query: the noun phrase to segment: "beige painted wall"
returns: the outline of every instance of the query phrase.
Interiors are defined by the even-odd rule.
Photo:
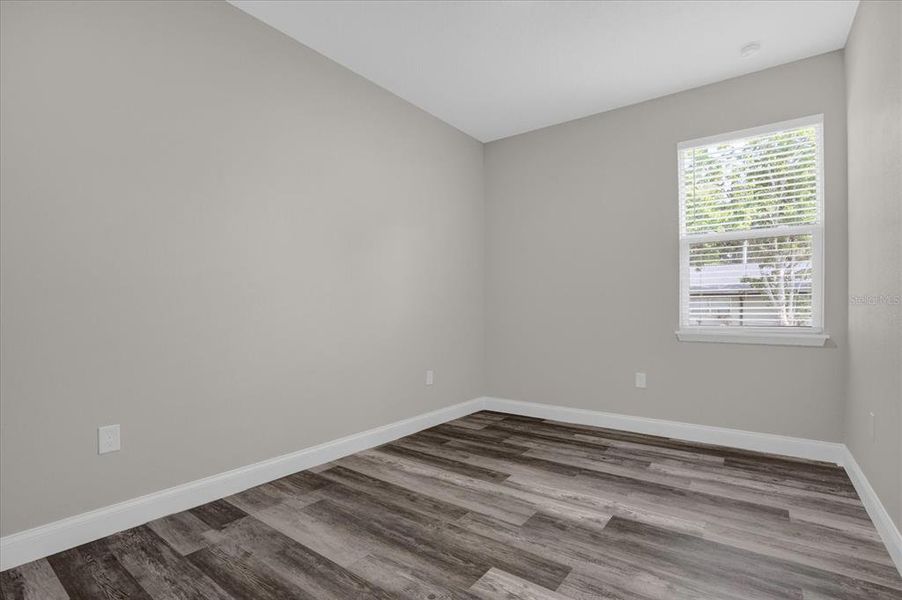
[[[0,533],[5,534],[480,396],[483,386],[483,145],[222,2],[2,2],[0,198],[2,364]],[[121,423],[123,451],[102,457],[96,454],[96,426]],[[436,385],[424,387],[424,370],[435,368]]]
[[[895,2],[861,2],[845,52],[848,115],[849,281],[850,304],[849,313],[849,360],[848,401],[845,422],[846,443],[897,525],[902,529],[902,306],[879,297],[902,298],[902,42],[902,4]],[[870,415],[873,411],[876,418],[876,437],[872,439]],[[860,305],[859,297],[873,297]]]
[[[486,314],[487,393],[494,396],[833,441],[841,440],[847,319],[846,181],[846,131],[842,52],[836,52],[488,144],[486,148],[487,305]],[[678,211],[676,146],[677,142],[818,113],[824,113],[826,184],[826,328],[833,338],[824,349],[678,342],[674,335],[678,320]],[[648,372],[648,389],[634,389],[635,371]]]

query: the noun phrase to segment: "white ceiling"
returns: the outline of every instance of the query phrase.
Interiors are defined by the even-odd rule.
[[[232,4],[481,141],[489,141],[710,83],[844,47],[858,2],[833,0],[735,1],[476,2],[456,1],[298,1],[230,0]],[[761,50],[752,57],[741,58],[739,48],[752,41],[761,43]]]

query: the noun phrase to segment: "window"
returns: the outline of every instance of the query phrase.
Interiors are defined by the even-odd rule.
[[[717,341],[811,345],[822,345],[828,336],[823,335],[823,119],[820,115],[683,143],[678,145],[680,214],[680,326],[678,338],[685,341]]]

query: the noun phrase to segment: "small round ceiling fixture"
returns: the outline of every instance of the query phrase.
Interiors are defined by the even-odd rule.
[[[761,47],[760,43],[756,42],[750,42],[741,47],[740,54],[742,58],[747,58],[752,56],[760,51]]]

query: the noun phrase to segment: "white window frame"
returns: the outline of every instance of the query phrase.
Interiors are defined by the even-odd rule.
[[[829,337],[824,330],[824,148],[823,115],[817,114],[796,119],[680,142],[677,147],[679,195],[679,229],[680,285],[679,308],[677,337],[680,341],[812,346],[823,346]],[[686,234],[685,218],[685,191],[683,183],[683,150],[791,129],[815,126],[817,143],[816,156],[816,199],[817,221],[815,225],[798,225],[720,233]],[[812,234],[812,327],[715,327],[693,326],[684,322],[689,294],[689,248],[692,243],[749,238],[750,234],[759,237],[776,237],[796,234]]]

